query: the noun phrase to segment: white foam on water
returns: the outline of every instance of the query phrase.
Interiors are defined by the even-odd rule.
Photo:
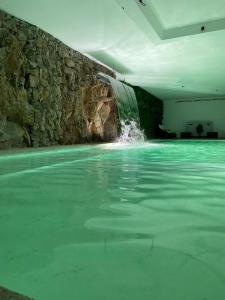
[[[139,128],[138,124],[134,121],[129,121],[129,123],[125,123],[123,120],[121,123],[121,133],[119,137],[116,141],[117,143],[128,144],[138,144],[143,143],[145,142],[145,138],[144,131]]]

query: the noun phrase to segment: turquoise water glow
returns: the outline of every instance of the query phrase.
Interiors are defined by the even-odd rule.
[[[130,146],[110,144],[104,145],[55,148],[44,150],[27,150],[0,152],[0,285],[40,300],[59,300],[66,299],[91,300],[224,300],[225,294],[225,141],[163,141]]]

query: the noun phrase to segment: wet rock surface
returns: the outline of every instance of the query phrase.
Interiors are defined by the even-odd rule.
[[[82,89],[82,97],[81,95],[83,111],[82,109],[83,117],[86,123],[87,133],[89,140],[104,141],[110,141],[115,140],[118,134],[119,128],[119,121],[118,112],[115,95],[111,86],[105,84],[100,81],[96,80],[96,84]]]
[[[96,86],[96,73],[102,72],[114,77],[114,73],[105,67],[91,60],[80,53],[71,49],[55,38],[47,33],[36,27],[18,19],[0,10],[0,148],[17,147],[32,147],[47,146],[61,144],[65,145],[67,144],[84,143],[92,140],[96,140],[96,134],[90,134],[90,125],[88,128],[87,119],[92,119],[92,117],[84,117],[81,91]],[[110,104],[103,104],[104,108],[100,109],[99,114],[107,114]],[[111,127],[110,123],[105,121],[105,126],[109,126],[110,136],[114,130]],[[104,140],[105,135],[97,134],[97,139]],[[95,101],[100,101],[103,99],[98,99]],[[114,110],[110,107],[110,112]]]

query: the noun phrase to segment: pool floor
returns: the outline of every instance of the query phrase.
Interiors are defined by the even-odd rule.
[[[105,144],[92,146],[59,147],[46,149],[7,151],[0,152],[0,285],[38,300],[60,300],[64,299],[95,300],[224,300],[225,296],[225,141],[153,141],[138,145]]]

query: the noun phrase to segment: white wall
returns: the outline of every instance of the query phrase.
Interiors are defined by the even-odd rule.
[[[190,121],[203,121],[205,120],[214,122],[214,131],[218,132],[220,138],[225,138],[225,100],[218,99],[220,100],[202,101],[179,102],[173,101],[169,101],[171,100],[164,101],[164,119],[163,121],[166,128],[172,130],[170,131],[176,132],[179,138],[181,132],[185,131],[186,123]]]

